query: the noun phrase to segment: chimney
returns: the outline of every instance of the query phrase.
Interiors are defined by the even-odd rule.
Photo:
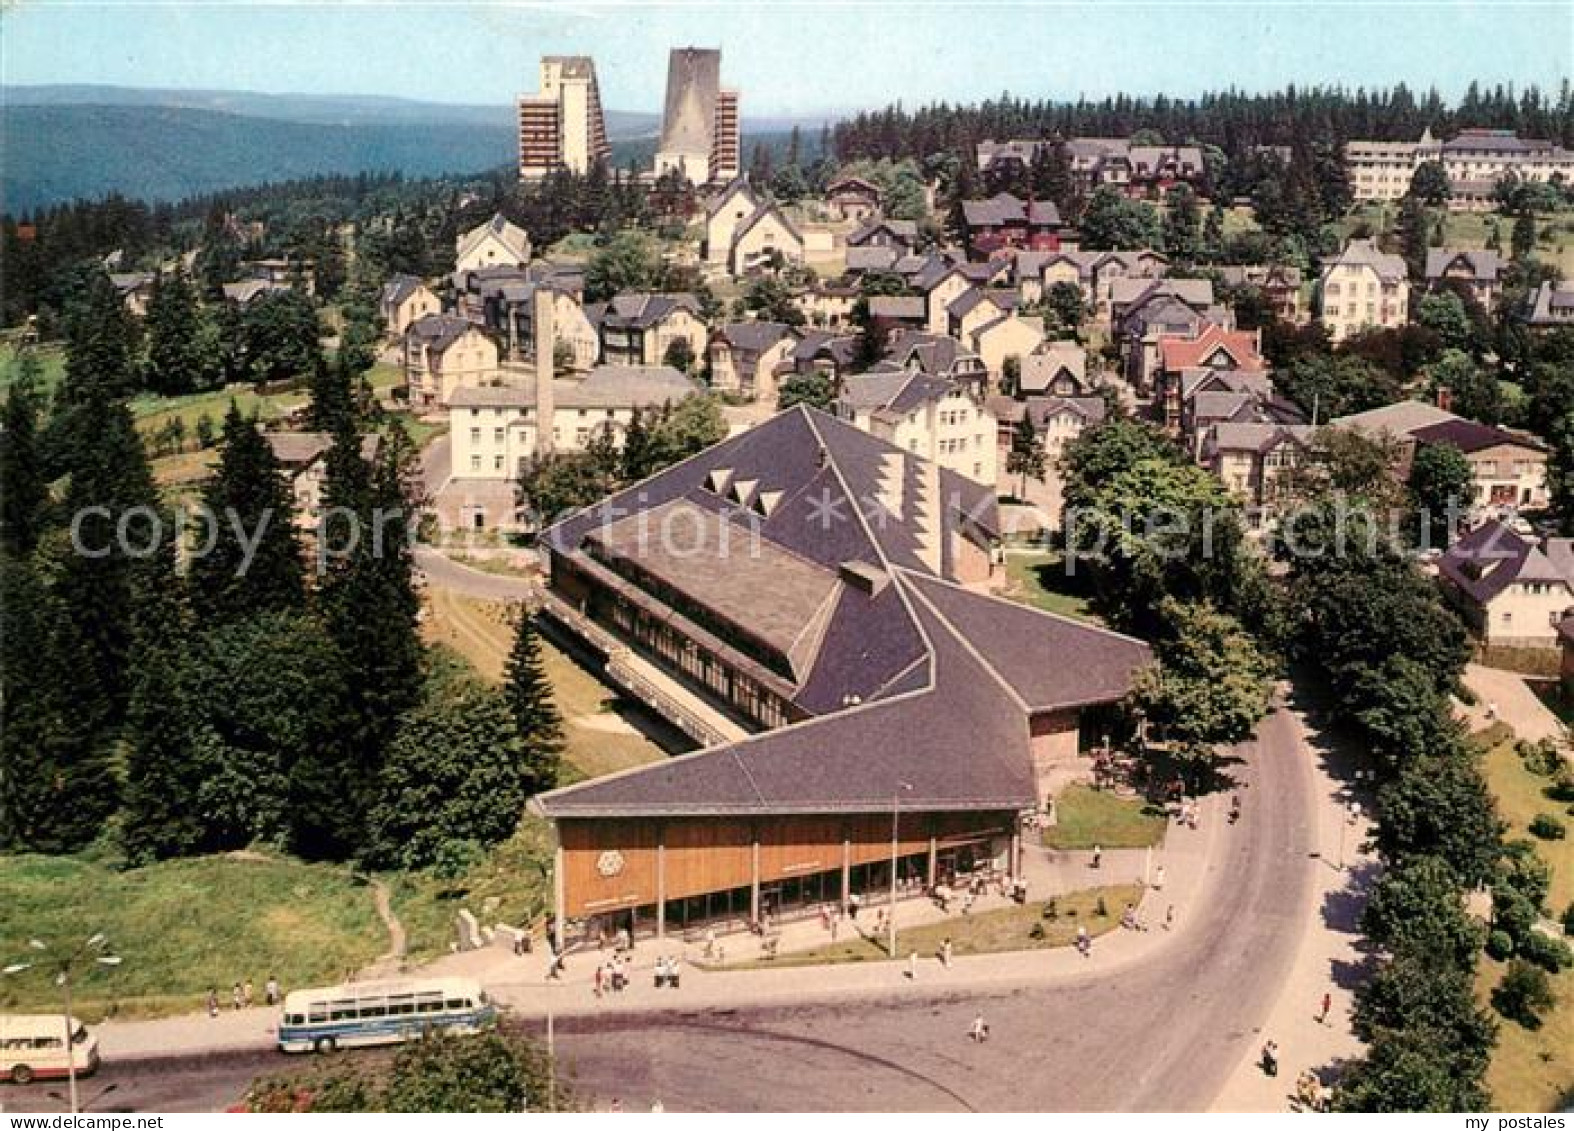
[[[1445,386],[1439,388],[1436,395],[1437,407],[1446,412],[1451,412],[1452,406],[1452,390]]]
[[[555,333],[552,291],[543,283],[538,283],[533,294],[533,327],[535,343],[535,403],[537,427],[536,456],[543,457],[552,453],[555,415],[554,387],[554,371]]]

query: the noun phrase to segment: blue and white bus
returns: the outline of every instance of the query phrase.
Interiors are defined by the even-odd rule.
[[[278,1028],[278,1047],[285,1052],[330,1052],[340,1048],[418,1040],[434,1032],[472,1034],[494,1027],[498,1012],[476,980],[450,977],[389,982],[368,982],[294,991],[286,994]]]

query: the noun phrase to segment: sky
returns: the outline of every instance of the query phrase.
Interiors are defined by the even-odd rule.
[[[0,80],[7,84],[79,83],[322,94],[397,95],[428,101],[499,105],[534,89],[541,54],[592,54],[605,105],[615,110],[659,112],[668,50],[678,45],[721,47],[723,84],[740,88],[743,114],[804,116],[905,102],[975,101],[1002,93],[1061,99],[1119,93],[1187,95],[1229,87],[1260,91],[1295,84],[1387,85],[1399,81],[1456,96],[1470,80],[1551,86],[1574,74],[1574,0],[1430,0],[1426,2],[1177,0],[1009,1],[964,4],[885,0],[649,3],[393,2],[386,0],[204,0],[0,0]]]

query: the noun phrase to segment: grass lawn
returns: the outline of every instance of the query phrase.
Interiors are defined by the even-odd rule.
[[[155,481],[162,488],[172,488],[199,484],[209,478],[218,462],[218,451],[214,448],[161,457],[150,461]]]
[[[1064,850],[1087,850],[1096,845],[1105,849],[1155,846],[1163,840],[1167,826],[1167,816],[1141,798],[1124,798],[1080,784],[1071,784],[1057,797],[1055,805],[1057,824],[1044,830],[1044,844],[1050,848]]]
[[[667,755],[658,745],[628,725],[619,714],[620,697],[544,638],[541,643],[547,673],[554,687],[556,702],[566,722],[565,778],[572,780],[590,778],[663,759]],[[428,595],[430,613],[426,622],[427,639],[454,647],[487,681],[500,682],[513,635],[508,611],[503,604],[466,597],[433,586]]]
[[[64,377],[65,361],[63,349],[57,344],[48,344],[35,347],[34,352],[41,365],[42,375],[36,392],[47,398],[52,395]],[[17,370],[18,364],[17,348],[11,341],[0,342],[0,400],[4,399]]]
[[[446,422],[432,422],[423,420],[412,413],[401,411],[388,414],[389,418],[399,420],[414,443],[417,449],[422,449],[434,437],[447,431],[448,426]]]
[[[72,947],[96,931],[106,932],[122,966],[85,972],[77,982],[78,1013],[98,1020],[112,1004],[122,1014],[151,1015],[180,1013],[201,1008],[208,987],[215,985],[226,1002],[231,985],[250,977],[258,992],[271,972],[287,987],[335,982],[387,950],[387,934],[375,911],[371,891],[340,867],[246,853],[158,863],[124,872],[76,857],[11,856],[0,859],[0,961],[8,963],[31,957],[27,940],[37,937],[54,947]],[[57,990],[36,970],[0,980],[0,1010],[52,1008],[59,1002]]]
[[[459,878],[447,881],[429,873],[399,873],[386,876],[392,895],[392,909],[406,931],[407,957],[413,962],[423,962],[447,953],[456,936],[453,922],[460,908],[468,908],[487,927],[501,922],[517,926],[540,923],[550,911],[552,893],[550,871],[553,855],[551,832],[544,820],[527,816],[515,833]]]
[[[289,409],[305,403],[307,398],[304,390],[272,395],[259,395],[250,384],[236,384],[223,389],[172,398],[143,395],[131,400],[131,408],[139,429],[145,434],[155,432],[169,421],[178,417],[183,421],[189,437],[194,436],[197,423],[204,415],[210,419],[217,435],[233,399],[243,414],[250,415],[256,413],[265,424],[277,420]]]
[[[1101,623],[1100,618],[1092,612],[1086,595],[1078,591],[1080,584],[1077,578],[1066,576],[1061,553],[1008,554],[1005,558],[1008,578],[1007,597],[1049,612],[1092,623]]]
[[[1574,970],[1566,970],[1551,979],[1558,1001],[1539,1030],[1528,1030],[1510,1020],[1499,1018],[1499,1039],[1485,1080],[1498,1111],[1551,1112],[1574,1080]],[[1527,823],[1539,812],[1557,813],[1566,824],[1574,823],[1564,805],[1543,796],[1549,780],[1529,773],[1515,752],[1511,738],[1493,747],[1483,758],[1482,769],[1498,803],[1499,815],[1509,824],[1508,837],[1527,837]],[[1552,871],[1548,907],[1556,920],[1574,897],[1574,840],[1542,841],[1531,838]],[[1478,996],[1484,1004],[1502,976],[1505,966],[1482,955],[1477,982]]]
[[[1090,935],[1097,936],[1117,927],[1125,905],[1139,903],[1143,890],[1138,884],[1098,887],[1055,897],[1057,916],[1053,919],[1044,918],[1046,904],[1036,902],[953,918],[900,931],[897,950],[902,957],[915,950],[922,958],[937,954],[945,938],[951,938],[956,956],[1063,947],[1075,942],[1078,925],[1086,927]],[[729,964],[729,968],[759,968],[857,962],[889,961],[883,934],[879,937],[857,936],[810,950],[780,954],[779,958]],[[1103,898],[1105,914],[1097,914],[1099,899]],[[1034,926],[1042,926],[1041,937],[1033,937]]]

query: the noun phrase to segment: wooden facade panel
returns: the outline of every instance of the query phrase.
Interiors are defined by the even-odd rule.
[[[657,824],[653,821],[625,820],[600,820],[592,821],[562,821],[559,826],[564,874],[565,913],[573,918],[654,903],[657,898]]]
[[[763,882],[841,869],[842,864],[842,843],[844,820],[833,816],[806,816],[761,823],[759,830],[760,840],[760,877]]]
[[[747,886],[751,883],[753,853],[750,828],[747,823],[723,820],[690,819],[667,821],[663,829],[665,848],[665,893],[668,900]]]
[[[665,820],[572,819],[560,821],[565,914],[572,919],[655,904],[661,892],[668,901],[749,886],[754,880],[754,837],[759,839],[759,882],[764,883],[841,869],[845,837],[850,865],[884,862],[891,857],[891,818],[889,814],[784,816],[776,818],[690,818]],[[1010,833],[1015,815],[1005,812],[905,813],[900,818],[898,851],[903,857],[927,852],[932,835],[941,848]]]

